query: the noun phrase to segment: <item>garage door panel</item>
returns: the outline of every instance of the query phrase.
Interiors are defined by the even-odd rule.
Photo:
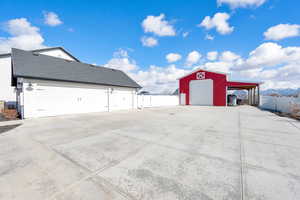
[[[107,89],[78,88],[74,87],[65,87],[43,86],[36,86],[33,90],[29,91],[25,89],[24,94],[24,101],[25,105],[24,110],[25,117],[30,117],[51,116],[67,114],[83,113],[92,112],[100,112],[108,110],[108,106]]]
[[[110,94],[109,101],[110,110],[121,110],[132,109],[134,105],[134,95],[133,91],[127,90],[112,90],[114,91]]]
[[[190,105],[198,105],[209,106],[213,105],[213,80],[209,79],[204,79],[206,80],[192,80],[190,83]]]

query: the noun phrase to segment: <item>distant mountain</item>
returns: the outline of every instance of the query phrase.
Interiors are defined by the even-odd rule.
[[[260,91],[260,94],[263,95],[272,95],[276,94],[280,96],[296,96],[300,94],[300,88],[296,89],[270,89],[262,91]],[[235,94],[238,98],[243,99],[247,99],[248,97],[248,95],[246,91],[244,90],[237,90],[232,94]]]
[[[299,94],[300,94],[300,88],[296,89],[292,89],[288,88],[290,89],[270,89],[262,91],[261,92],[262,95],[279,94],[277,95],[286,96],[295,96]]]

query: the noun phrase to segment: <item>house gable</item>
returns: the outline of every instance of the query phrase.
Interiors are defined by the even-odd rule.
[[[14,102],[16,100],[16,96],[15,89],[12,85],[12,76],[11,57],[11,53],[8,53],[4,54],[0,54],[0,101],[10,101]],[[31,52],[39,54],[47,55],[49,56],[61,58],[67,60],[78,62],[80,62],[79,60],[63,48],[61,47],[53,47],[51,48],[39,49],[31,51]]]

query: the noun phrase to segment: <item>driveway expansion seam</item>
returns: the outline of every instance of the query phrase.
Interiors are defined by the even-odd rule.
[[[47,199],[49,200],[56,199],[57,196],[61,195],[66,192],[66,191],[75,187],[82,183],[84,181],[92,178],[95,177],[102,179],[104,178],[97,176],[97,174],[104,170],[108,168],[108,167],[109,166],[105,166],[95,171],[94,172],[83,166],[61,153],[57,151],[53,148],[40,142],[33,139],[34,138],[29,138],[33,141],[39,144],[48,150],[52,151],[73,164],[78,167],[90,174],[72,183],[67,186],[62,190],[55,193],[48,198]],[[132,195],[123,192],[119,192],[121,191],[114,187],[113,186],[113,190],[125,198],[131,200],[136,200],[130,196]],[[119,163],[120,162],[114,162],[114,164],[110,166],[109,167],[111,167]],[[141,149],[148,145],[147,144],[141,148],[139,149]],[[106,179],[104,182],[107,183]],[[119,161],[121,162],[123,159]],[[111,183],[110,186],[112,186]]]
[[[251,132],[247,132],[247,134],[254,135],[260,135],[268,137],[272,137],[269,132],[269,134],[264,133],[266,132],[264,131],[265,132],[261,131],[255,131],[251,130]],[[299,135],[292,133],[288,134],[284,134],[276,132],[271,132],[272,135],[273,134],[279,134],[279,137],[286,136],[292,136],[290,135],[295,136],[299,136],[299,140],[297,137],[297,139],[295,139],[300,141],[300,133]],[[246,127],[245,129],[247,130]]]
[[[283,173],[283,172],[272,169],[257,165],[246,163],[245,162],[245,167],[249,168],[250,169],[260,170],[265,172],[274,174],[278,174],[285,177],[290,177],[295,179],[300,180],[300,175],[298,175],[290,173]]]
[[[110,186],[113,190],[122,196],[127,199],[134,200],[136,199],[131,195],[121,190],[102,177],[98,175],[100,173],[105,170],[114,166],[118,164],[129,157],[134,155],[147,146],[147,144],[144,144],[146,145],[138,149],[130,154],[127,155],[127,157],[113,162],[94,171],[92,171],[89,169],[81,165],[69,158],[54,150],[57,153],[68,160],[80,167],[88,171],[90,174],[83,178],[78,180],[64,188],[63,191],[58,192],[50,197],[49,199],[54,199],[58,196],[64,193],[65,193],[65,191],[69,190],[81,184],[84,181],[93,178],[99,179],[107,185],[105,186]],[[104,188],[106,187],[104,186],[103,186]]]
[[[295,122],[287,121],[291,124],[293,124],[291,125],[300,130],[300,128],[293,123]]]
[[[244,128],[244,129],[252,131],[265,132],[267,131],[274,132],[277,134],[285,135],[289,135],[292,133],[290,132],[281,131],[275,130],[261,129],[249,128]]]
[[[221,161],[239,165],[240,163],[241,162],[236,162],[229,160],[224,159],[220,157],[212,156],[207,154],[201,153],[194,153],[189,151],[176,148],[171,146],[158,143],[151,141],[144,140],[142,139],[129,136],[120,134],[118,133],[114,133],[112,134],[116,134],[120,136],[127,137],[132,139],[141,141],[146,142],[169,149],[174,150],[191,155],[196,156],[202,156],[206,158],[213,159]],[[160,140],[159,138],[158,140]]]
[[[84,181],[89,179],[95,177],[102,180],[105,183],[111,187],[119,194],[127,199],[136,199],[129,194],[120,189],[116,186],[112,184],[108,181],[99,175],[98,174],[118,164],[129,157],[135,155],[141,150],[152,144],[160,146],[178,151],[192,155],[197,155],[218,160],[235,164],[240,164],[235,162],[234,162],[217,157],[206,155],[208,154],[200,154],[198,153],[194,154],[188,151],[181,150],[176,148],[154,142],[141,139],[124,135],[119,134],[112,131],[113,134],[116,134],[123,137],[127,137],[132,139],[139,140],[145,142],[145,145],[142,147],[133,152],[126,157],[122,159],[112,163],[111,165],[107,165],[93,172],[79,164],[71,159],[71,162],[79,167],[83,168],[83,169],[88,171],[86,172],[90,172],[92,173],[83,178],[78,180],[64,188],[61,192],[58,192],[50,197],[49,199],[54,199],[59,195],[72,188],[75,187]],[[51,150],[60,155],[64,158],[66,158],[65,156],[51,148],[51,146],[46,145],[42,143],[31,138],[31,139]],[[167,137],[174,133],[169,133],[159,138],[157,139],[160,140]],[[118,128],[113,131],[117,130],[121,130],[123,128]],[[70,161],[70,157],[66,159]],[[206,131],[206,129],[203,130]]]
[[[245,199],[244,198],[244,169],[243,164],[244,166],[243,160],[244,154],[245,156],[243,144],[242,142],[241,129],[241,118],[239,109],[238,111],[238,127],[240,128],[238,128],[240,148],[240,175],[241,191],[241,200]]]
[[[246,140],[248,142],[250,142],[264,144],[278,146],[287,148],[298,149],[296,150],[300,149],[300,147],[293,146],[289,145],[280,144],[276,143],[264,142],[253,139],[243,139]]]

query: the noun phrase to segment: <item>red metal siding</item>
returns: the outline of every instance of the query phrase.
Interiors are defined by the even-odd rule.
[[[186,95],[186,105],[190,105],[189,98],[190,97],[189,93],[189,89],[190,81],[193,80],[198,80],[195,75],[199,72],[205,72],[205,78],[203,79],[212,79],[213,81],[213,105],[216,106],[226,106],[226,76],[225,74],[221,74],[210,72],[204,70],[200,70],[180,79],[179,82],[179,92],[181,93],[185,93]]]

